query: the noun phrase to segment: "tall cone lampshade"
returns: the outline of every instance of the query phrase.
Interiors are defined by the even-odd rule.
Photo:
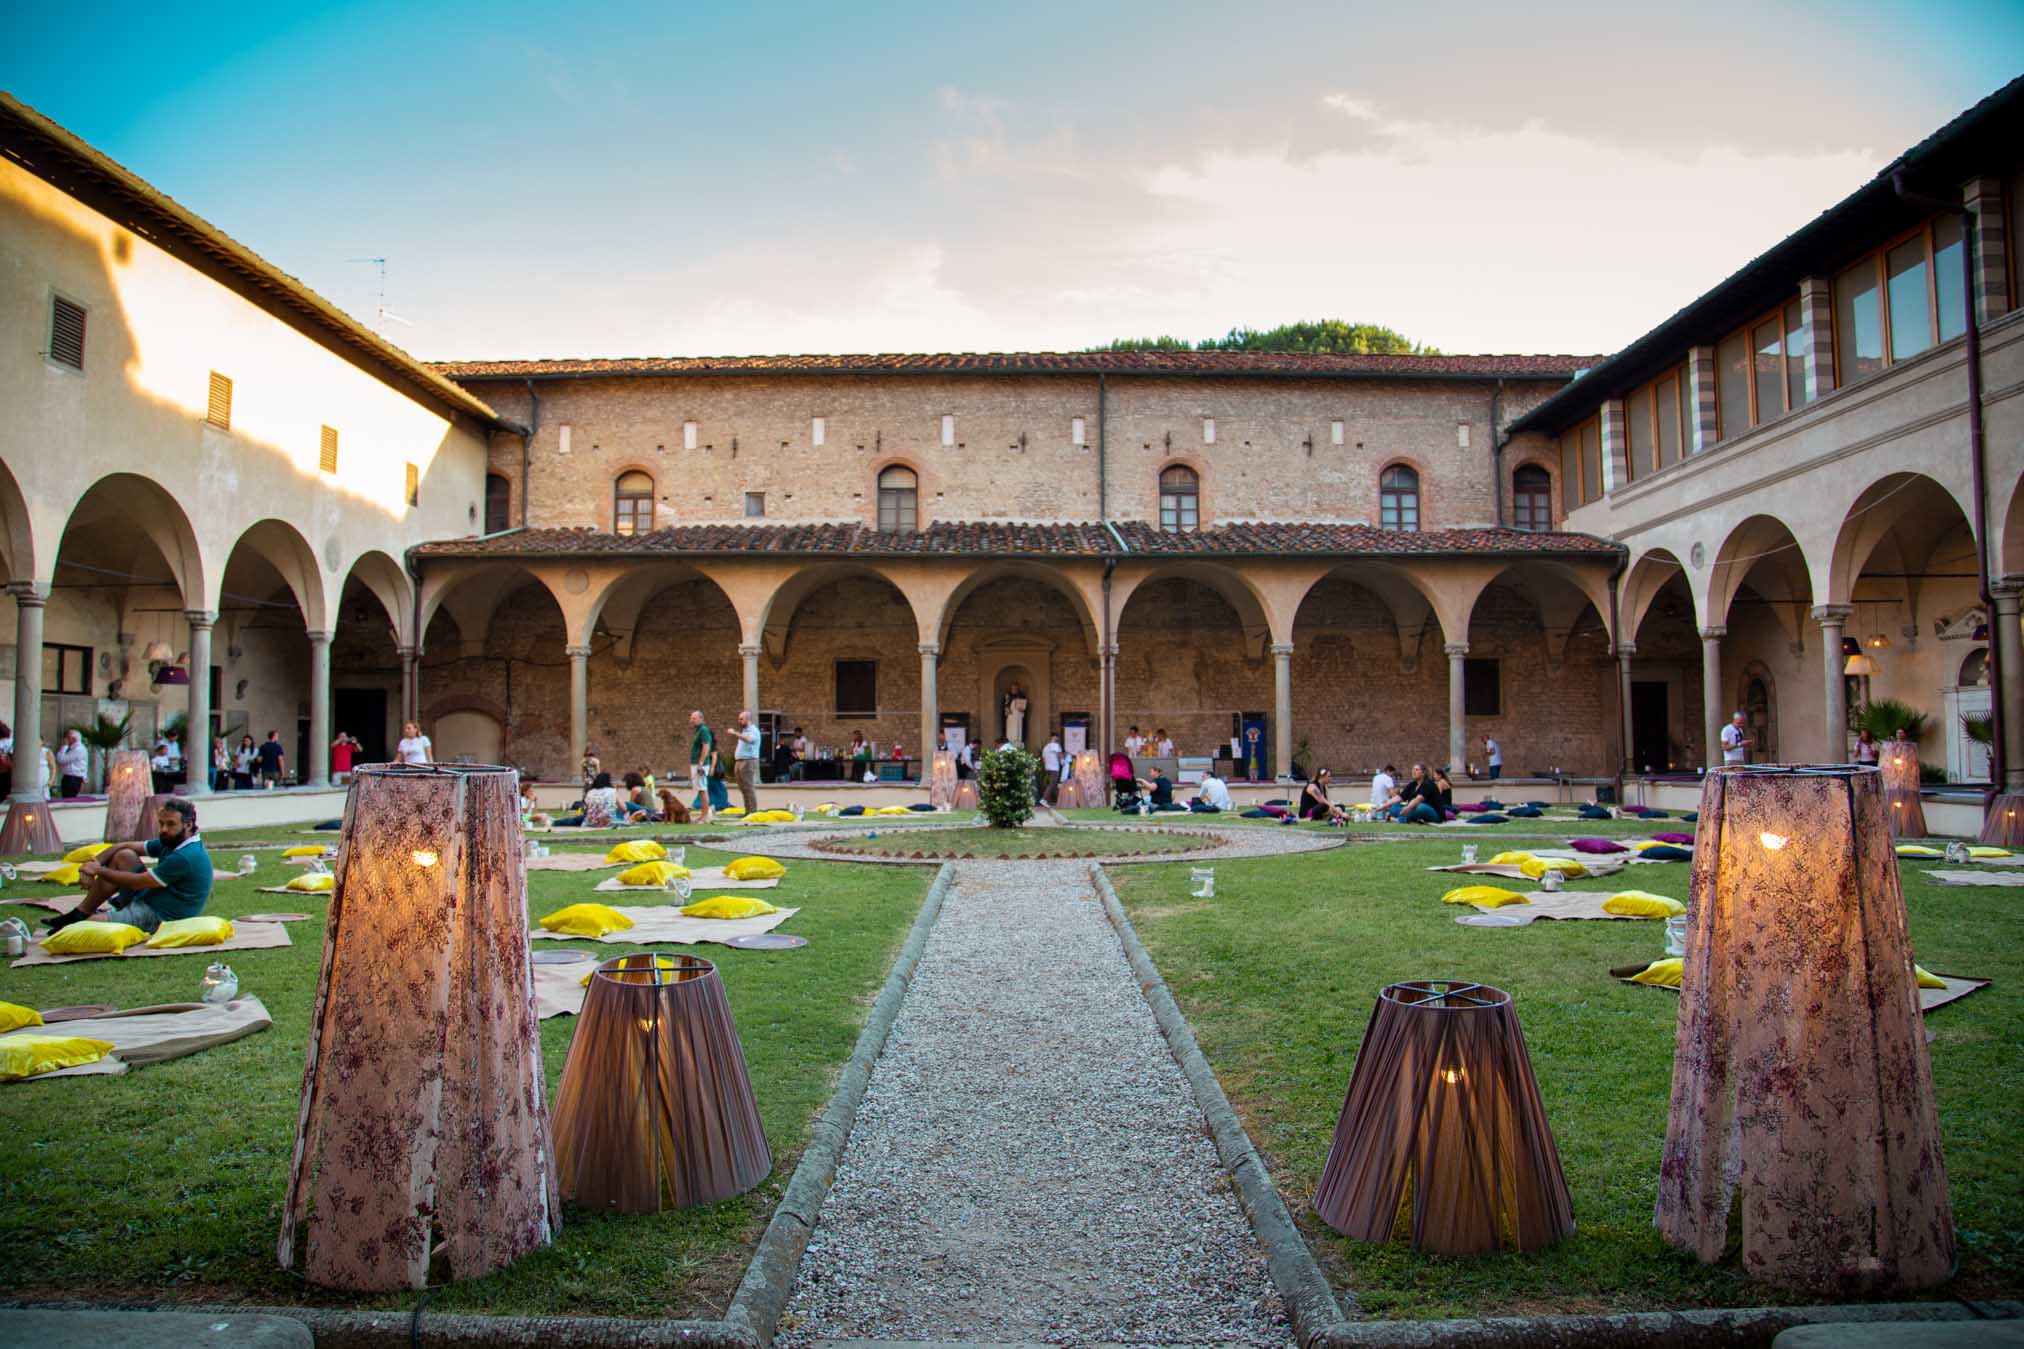
[[[1884,745],[1879,758],[1884,803],[1890,831],[1895,838],[1923,838],[1929,834],[1920,799],[1921,777],[1918,743],[1909,741],[1891,741]]]
[[[955,753],[943,750],[933,753],[930,765],[929,804],[939,807],[952,806],[958,779]]]
[[[144,818],[144,808],[149,797],[154,794],[150,755],[143,750],[113,750],[108,755],[106,784],[107,802],[102,841],[123,842],[151,836],[154,832],[151,821]]]
[[[16,856],[40,853],[60,852],[64,849],[48,801],[15,799],[8,803],[4,822],[0,822],[0,856]]]
[[[1682,980],[1667,1136],[1662,1156],[1655,1224],[1662,1238],[1713,1264],[1733,1248],[1732,1211],[1740,1215],[1741,1268],[1752,1276],[1835,1298],[1930,1287],[1951,1277],[1955,1240],[1930,1066],[1880,774],[1869,767],[1762,767],[1712,771],[1704,782],[1691,880],[1691,922]]]
[[[562,1195],[582,1208],[640,1213],[713,1204],[750,1189],[770,1173],[772,1162],[721,979],[714,964],[699,957],[638,954],[603,962],[591,976],[553,1111]]]
[[[469,1279],[501,1269],[555,1237],[560,1215],[530,958],[517,772],[497,767],[377,765],[358,769],[348,796],[310,1032],[297,1136],[277,1255],[291,1268],[300,1242],[303,1275],[313,1283],[359,1292],[422,1288],[438,1258],[452,1279]]]

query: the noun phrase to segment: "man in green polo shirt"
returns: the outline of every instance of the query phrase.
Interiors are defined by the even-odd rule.
[[[51,932],[98,915],[105,921],[128,923],[152,934],[163,922],[202,915],[213,887],[213,864],[198,832],[195,806],[188,799],[171,797],[157,811],[158,837],[115,845],[79,867],[89,889],[79,906],[50,923]],[[142,855],[156,859],[152,870],[142,863]]]
[[[698,792],[696,804],[701,810],[699,823],[710,824],[714,812],[728,806],[728,792],[723,779],[721,763],[714,736],[701,710],[693,710],[690,716],[690,723],[694,729],[690,748],[691,782]]]

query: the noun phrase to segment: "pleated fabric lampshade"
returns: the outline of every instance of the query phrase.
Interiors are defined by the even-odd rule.
[[[106,776],[107,805],[104,823],[103,842],[124,842],[152,836],[156,831],[144,812],[147,800],[154,794],[150,755],[142,750],[114,750],[109,753]]]
[[[1732,1247],[1731,1210],[1740,1211],[1742,1268],[1754,1276],[1818,1293],[1855,1294],[1933,1286],[1950,1277],[1955,1241],[1930,1068],[1881,776],[1870,768],[1761,766],[1711,772],[1704,783],[1691,881],[1691,929],[1683,970],[1669,1119],[1655,1212],[1661,1237],[1712,1264]]]
[[[61,852],[64,848],[50,806],[46,801],[16,799],[8,803],[4,821],[0,821],[0,856],[17,856],[29,854]]]
[[[1107,780],[1104,757],[1092,749],[1076,752],[1072,761],[1072,782],[1076,789],[1078,805],[1085,808],[1102,808],[1107,802]]]
[[[943,750],[934,752],[930,765],[929,802],[936,807],[953,806],[958,777],[955,753]]]
[[[1450,981],[1410,981],[1382,989],[1364,1038],[1314,1201],[1317,1211],[1333,1229],[1360,1240],[1383,1241],[1392,1238],[1408,1189],[1412,1247],[1452,1255],[1541,1248],[1574,1232],[1571,1201],[1510,995],[1490,986]]]
[[[721,979],[713,963],[694,956],[637,954],[606,961],[592,974],[556,1097],[554,1115],[562,1195],[580,1207],[637,1213],[712,1204],[744,1192],[764,1179],[773,1165]]]
[[[1888,827],[1894,837],[1923,838],[1928,832],[1921,804],[1919,745],[1910,741],[1892,741],[1885,744],[1879,757],[1879,763]]]
[[[554,1238],[560,1213],[532,977],[517,772],[497,767],[376,765],[357,769],[348,796],[310,1030],[296,1143],[278,1250],[283,1267],[292,1267],[300,1238],[303,1275],[313,1283],[363,1292],[425,1287],[435,1260],[451,1280],[496,1272]]]

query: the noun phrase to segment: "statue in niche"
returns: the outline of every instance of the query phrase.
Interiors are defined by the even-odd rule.
[[[1006,740],[1016,746],[1022,747],[1026,744],[1025,727],[1026,715],[1029,703],[1021,686],[1015,683],[1008,690],[1004,707],[1004,723]]]

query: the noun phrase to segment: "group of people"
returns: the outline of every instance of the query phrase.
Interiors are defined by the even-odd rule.
[[[1157,728],[1152,738],[1144,735],[1135,723],[1130,728],[1124,742],[1126,754],[1135,759],[1143,757],[1176,758],[1176,746],[1164,727]]]
[[[1405,823],[1437,824],[1448,818],[1453,808],[1453,786],[1444,769],[1414,762],[1409,779],[1400,783],[1395,766],[1387,764],[1373,776],[1369,800],[1373,817]],[[1325,768],[1318,770],[1303,789],[1297,813],[1301,819],[1340,823],[1347,820],[1347,811],[1329,798],[1330,771]]]

